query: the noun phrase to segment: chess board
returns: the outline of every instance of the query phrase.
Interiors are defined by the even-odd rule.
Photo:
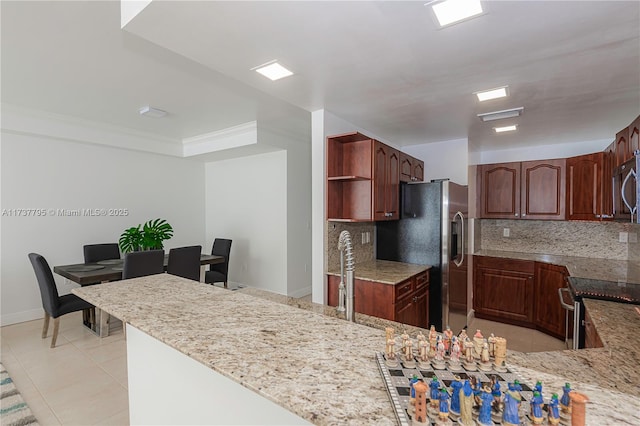
[[[508,389],[508,384],[518,380],[522,387],[522,400],[520,410],[522,423],[528,424],[529,419],[525,415],[530,412],[530,401],[533,397],[533,388],[526,384],[507,366],[507,372],[500,372],[493,370],[488,372],[482,371],[467,371],[453,372],[448,369],[440,370],[429,368],[421,368],[417,365],[413,368],[406,368],[400,361],[397,367],[387,367],[384,353],[378,352],[376,356],[377,362],[388,391],[400,425],[412,425],[412,418],[407,410],[410,396],[410,379],[415,375],[427,383],[431,382],[433,377],[437,377],[441,388],[444,387],[451,397],[451,389],[450,385],[456,375],[460,377],[462,382],[475,376],[483,385],[488,385],[494,375],[500,384],[502,393]],[[434,418],[426,425],[437,425]]]

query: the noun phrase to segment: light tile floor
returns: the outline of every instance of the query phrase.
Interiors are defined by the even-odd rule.
[[[81,325],[81,312],[62,316],[57,345],[53,350],[50,346],[51,324],[48,338],[40,339],[42,320],[33,321],[2,327],[0,335],[1,352],[0,359],[41,425],[129,425],[127,382],[126,342],[121,328],[109,337],[101,339]],[[477,327],[487,335],[492,332],[507,339],[509,348],[526,352],[565,349],[564,342],[533,330],[474,318],[468,329],[471,335]]]
[[[101,339],[81,325],[81,313],[72,313],[61,318],[57,347],[50,349],[52,327],[51,323],[47,339],[41,339],[42,320],[33,321],[2,327],[0,335],[1,352],[0,357],[15,384],[41,425],[129,425],[126,359],[126,342],[121,328],[111,336]]]

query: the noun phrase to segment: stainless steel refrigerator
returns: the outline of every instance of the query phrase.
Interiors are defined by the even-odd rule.
[[[467,300],[467,267],[468,257],[466,251],[467,246],[468,188],[446,180],[440,180],[427,183],[410,183],[401,185],[400,212],[400,220],[394,221],[377,222],[376,239],[377,259],[428,265],[432,266],[430,273],[429,308],[429,324],[441,330],[449,324],[455,332],[466,324]],[[450,321],[450,311],[459,311],[454,325]]]

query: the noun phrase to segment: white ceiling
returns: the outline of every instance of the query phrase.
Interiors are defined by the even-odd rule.
[[[399,146],[467,138],[472,151],[610,139],[640,113],[640,2],[587,1],[583,2],[503,1],[485,2],[485,15],[439,30],[425,2],[183,2],[155,0],[121,31],[119,2],[1,2],[2,26],[2,102],[126,127],[176,141],[266,117],[304,117],[306,112],[323,108]],[[276,58],[296,74],[273,83],[249,69]],[[524,106],[523,117],[481,124],[477,113]],[[510,97],[478,104],[471,93],[509,84]],[[147,103],[170,112],[163,120],[140,117],[136,110]],[[496,135],[491,128],[497,123],[520,125],[516,133]]]

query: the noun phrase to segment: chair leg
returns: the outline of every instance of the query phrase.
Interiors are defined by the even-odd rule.
[[[54,318],[54,323],[53,334],[51,344],[51,346],[49,347],[54,348],[55,346],[59,329],[59,325],[60,317],[56,317],[58,318]]]
[[[42,335],[43,340],[45,338],[46,338],[48,332],[48,328],[49,324],[50,316],[46,311],[45,314],[43,326]]]

